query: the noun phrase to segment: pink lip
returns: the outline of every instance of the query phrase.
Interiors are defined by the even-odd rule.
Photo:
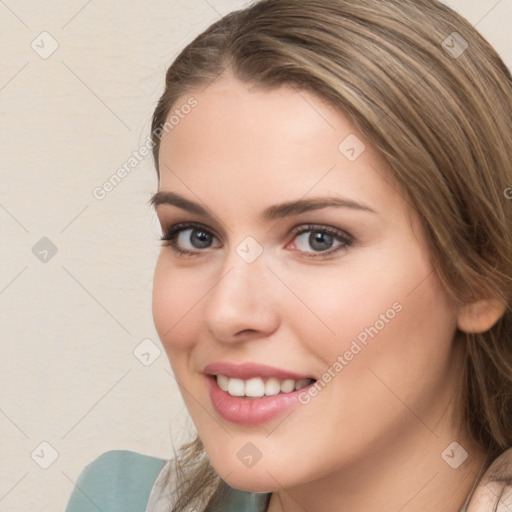
[[[219,362],[205,366],[204,371],[208,381],[209,393],[212,404],[220,416],[230,422],[243,425],[255,425],[268,422],[283,414],[291,408],[300,404],[298,399],[300,394],[306,392],[313,383],[299,390],[288,393],[283,393],[272,396],[264,396],[260,398],[245,398],[232,396],[218,386],[215,376],[222,375],[231,378],[249,379],[255,377],[268,378],[301,380],[309,377],[263,365],[248,363],[237,365],[224,362]]]
[[[235,397],[224,391],[218,386],[215,377],[207,377],[208,381],[210,398],[214,407],[220,416],[230,422],[242,425],[255,425],[267,422],[281,415],[289,409],[300,404],[298,398],[300,393],[306,392],[313,383],[297,391],[270,396],[264,396],[260,398],[247,398]]]
[[[312,377],[305,375],[300,375],[296,373],[264,365],[252,363],[234,364],[226,362],[218,362],[207,365],[202,371],[207,375],[222,375],[231,378],[238,378],[246,380],[255,377],[268,378],[272,377],[281,380],[290,379],[299,380]]]

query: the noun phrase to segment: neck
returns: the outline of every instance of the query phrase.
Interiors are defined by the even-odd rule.
[[[366,512],[371,509],[381,512],[415,512],[419,510],[427,512],[459,512],[480,474],[486,459],[485,451],[467,438],[458,442],[468,453],[468,458],[455,470],[440,456],[455,439],[461,439],[460,435],[453,433],[436,437],[434,433],[419,428],[415,435],[394,444],[385,443],[379,453],[373,451],[363,458],[320,480],[301,485],[294,488],[273,492],[267,512],[326,512],[336,511]],[[444,456],[449,459],[450,451]]]

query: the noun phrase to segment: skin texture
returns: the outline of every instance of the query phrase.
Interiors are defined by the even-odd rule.
[[[211,247],[199,249],[190,244],[189,230],[178,237],[181,248],[196,251],[193,256],[179,255],[169,246],[162,247],[154,273],[153,318],[186,404],[214,468],[231,487],[256,492],[273,492],[269,511],[415,511],[458,512],[481,470],[485,453],[458,430],[454,408],[462,350],[453,341],[455,330],[469,313],[453,304],[432,270],[425,237],[415,212],[393,181],[385,162],[348,118],[310,93],[285,86],[271,91],[251,90],[228,72],[204,89],[191,92],[199,105],[161,140],[159,191],[171,191],[199,204],[210,213],[210,217],[165,204],[156,208],[163,231],[180,222],[199,223],[213,235]],[[319,379],[365,328],[370,327],[397,302],[402,308],[307,405],[297,405],[289,415],[258,426],[236,425],[221,418],[212,406],[203,367],[217,361],[262,363]],[[276,220],[261,219],[261,212],[270,206],[287,201],[324,196],[346,198],[371,208],[373,212],[346,208],[324,208]],[[350,245],[332,242],[339,252],[316,257],[307,235],[296,235],[294,229],[308,225],[329,226],[350,235]],[[457,469],[449,466],[440,454],[455,440],[470,454]],[[337,147],[351,133],[367,145],[363,153],[351,162]],[[237,246],[250,235],[264,251],[250,265],[236,253]],[[254,466],[247,468],[236,455],[247,442],[252,442],[263,456]],[[487,313],[486,321],[492,324],[497,319]]]

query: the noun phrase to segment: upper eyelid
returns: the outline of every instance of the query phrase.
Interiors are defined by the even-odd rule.
[[[214,229],[200,222],[186,222],[179,222],[171,224],[167,227],[162,226],[162,230],[164,233],[173,231],[177,232],[189,229],[193,229],[198,227],[204,229],[218,237],[217,231]],[[336,231],[344,234],[348,237],[351,236],[346,230],[325,224],[317,223],[300,223],[289,230],[293,233],[310,231],[316,228],[320,231],[323,229],[331,231]]]
[[[215,237],[220,238],[215,230],[208,226],[199,222],[177,222],[170,225],[166,227],[162,226],[162,230],[164,234],[173,233],[178,233],[190,229],[203,229],[214,235]]]
[[[349,233],[346,230],[325,224],[303,223],[293,227],[290,231],[294,238],[300,234],[315,230],[328,232],[330,234],[337,234],[341,237],[352,243],[354,241],[354,237]],[[211,234],[220,242],[219,237],[215,230],[200,222],[177,222],[179,223],[172,224],[166,228],[162,226],[163,236],[168,236],[170,235],[175,236],[184,231],[191,229],[203,229]]]
[[[352,238],[350,234],[346,230],[325,224],[311,224],[305,223],[307,224],[301,224],[292,229],[292,232],[296,234],[298,233],[312,231],[316,230],[318,231],[337,232],[347,236],[347,238]]]

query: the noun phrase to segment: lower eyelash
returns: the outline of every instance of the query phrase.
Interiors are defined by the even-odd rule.
[[[167,245],[170,246],[173,251],[179,255],[195,255],[198,253],[194,252],[185,250],[179,248],[176,244],[172,243]]]

